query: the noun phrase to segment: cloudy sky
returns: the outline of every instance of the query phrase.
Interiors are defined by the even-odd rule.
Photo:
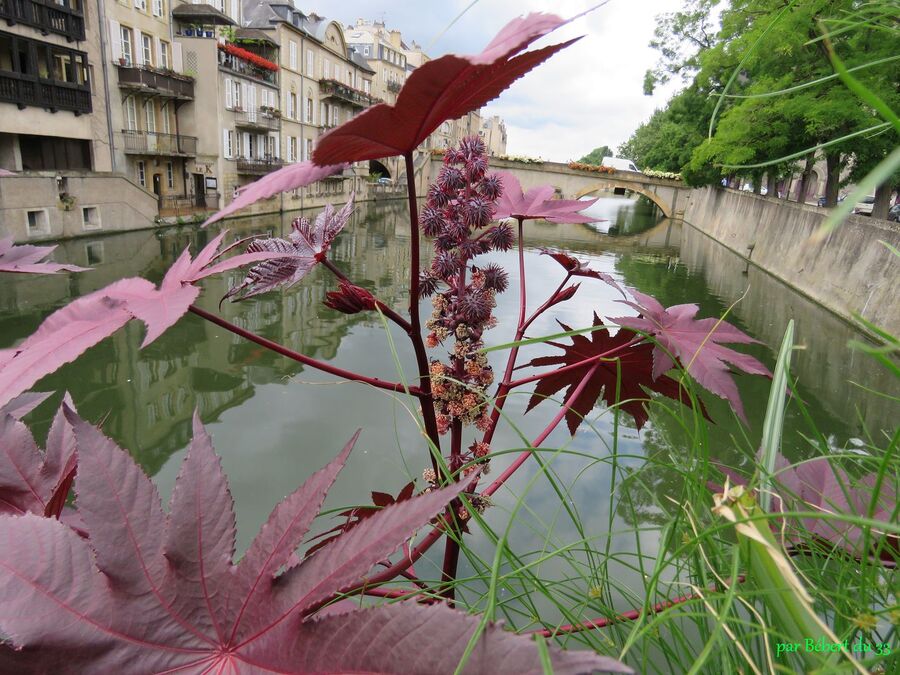
[[[655,15],[680,8],[682,0],[610,0],[605,6],[544,38],[537,46],[554,43],[582,35],[583,39],[555,56],[521,80],[485,109],[485,114],[501,114],[509,131],[508,153],[561,161],[577,159],[603,143],[615,148],[672,95],[674,87],[666,87],[649,98],[642,94],[643,73],[654,64],[658,53],[648,47],[656,24]],[[343,0],[338,3],[323,3],[321,7],[307,5],[300,8],[304,11],[317,11],[343,23],[353,23],[357,18],[384,19],[388,27],[401,30],[405,40],[417,40],[432,57],[447,53],[477,53],[509,19],[530,11],[549,11],[569,18],[596,4],[598,0],[479,0],[442,36],[442,32],[473,0],[430,0],[426,2],[402,2],[387,0]]]

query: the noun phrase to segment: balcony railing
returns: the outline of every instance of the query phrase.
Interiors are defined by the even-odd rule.
[[[266,112],[245,111],[245,112],[235,112],[235,127],[249,128],[270,131],[278,131],[281,127],[281,118]]]
[[[402,83],[394,80],[392,80],[387,82],[386,86],[387,90],[393,93],[398,94],[403,86]]]
[[[41,79],[31,75],[7,72],[0,72],[0,101],[17,104],[20,109],[29,106],[46,108],[53,112],[60,110],[72,111],[78,114],[91,112],[92,108],[90,87],[86,84],[82,85]]]
[[[170,216],[191,215],[217,209],[219,200],[219,194],[215,192],[207,192],[193,195],[163,195],[159,197],[159,211],[161,216]]]
[[[219,50],[218,53],[218,63],[220,67],[242,75],[255,78],[276,86],[278,85],[278,78],[277,71],[266,70],[232,54]]]
[[[69,3],[63,4],[49,0],[0,0],[0,18],[5,19],[10,25],[19,23],[39,29],[43,34],[54,33],[64,36],[69,41],[80,41],[85,39],[85,29],[83,11],[78,7],[69,7]]]
[[[122,130],[124,149],[126,153],[132,154],[178,156],[196,156],[197,137],[144,131],[139,130]]]
[[[320,92],[324,98],[336,98],[361,108],[369,107],[378,101],[375,98],[363,92],[348,86],[336,80],[321,80],[319,84]]]
[[[247,174],[262,175],[282,168],[284,164],[281,159],[237,159],[237,174]]]
[[[148,89],[155,93],[178,99],[190,100],[194,99],[194,78],[169,71],[160,70],[147,66],[125,65],[118,65],[118,82],[120,87],[127,88]]]

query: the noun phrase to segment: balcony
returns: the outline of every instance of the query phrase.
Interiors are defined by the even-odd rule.
[[[36,28],[43,34],[53,33],[64,36],[69,41],[80,41],[85,39],[85,29],[83,12],[75,0],[67,0],[63,2],[55,2],[51,0],[0,0],[0,19],[5,19],[9,25],[18,23]]]
[[[392,80],[387,82],[386,86],[387,90],[394,94],[398,94],[402,88],[402,83],[394,80]]]
[[[246,50],[241,49],[229,43],[225,46],[220,46],[218,53],[218,67],[246,77],[254,78],[271,85],[278,86],[277,64],[254,54],[256,63],[251,62],[250,58],[243,58],[240,53],[252,54]]]
[[[272,159],[238,159],[236,163],[237,165],[237,173],[242,174],[263,175],[282,168],[284,164],[280,159],[270,158]]]
[[[90,113],[92,109],[90,86],[86,84],[67,83],[44,79],[20,73],[0,72],[0,101],[16,104],[21,109],[30,106],[45,108],[53,112],[60,110],[72,111],[77,115]]]
[[[246,128],[265,131],[278,131],[281,127],[281,120],[280,115],[276,117],[273,113],[259,111],[261,112],[235,112],[235,126],[241,128]]]
[[[118,65],[118,82],[120,88],[133,89],[181,100],[194,100],[194,78],[169,71],[160,70],[149,66],[125,65]]]
[[[355,89],[335,80],[321,80],[319,83],[320,92],[323,98],[334,98],[348,103],[353,106],[361,108],[365,108],[370,106],[377,102],[375,98],[361,91]]]
[[[197,138],[192,136],[150,132],[139,130],[122,130],[124,151],[128,154],[174,156],[196,156]]]

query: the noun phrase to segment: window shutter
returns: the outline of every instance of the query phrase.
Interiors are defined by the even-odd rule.
[[[242,132],[242,151],[244,159],[251,159],[250,148],[250,136],[249,132]]]
[[[183,73],[182,50],[182,45],[176,42],[171,44],[172,56],[172,63],[170,66],[176,73]]]
[[[226,78],[224,82],[225,82],[225,106],[229,109],[233,107],[232,82],[231,78]]]
[[[275,134],[274,139],[274,156],[276,159],[281,157],[280,150],[280,135]]]
[[[153,41],[154,57],[154,61],[158,67],[162,67],[163,65],[161,61],[161,48],[160,39],[158,36],[154,36]]]
[[[122,57],[121,44],[121,24],[117,21],[111,19],[109,20],[110,28],[109,40],[111,51],[111,58],[114,63],[118,63],[120,58]]]
[[[229,146],[229,129],[223,129],[223,154],[226,159],[231,159],[231,154]]]

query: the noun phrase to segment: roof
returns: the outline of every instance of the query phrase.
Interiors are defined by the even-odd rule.
[[[172,14],[174,18],[203,24],[226,25],[236,25],[236,23],[228,16],[211,5],[205,4],[181,4],[173,9]]]
[[[280,46],[277,39],[273,35],[266,31],[255,28],[238,28],[235,32],[235,41],[250,40],[264,41],[276,47]]]
[[[367,59],[361,55],[352,47],[348,47],[348,57],[351,62],[361,69],[372,74],[376,72],[369,64]]]

